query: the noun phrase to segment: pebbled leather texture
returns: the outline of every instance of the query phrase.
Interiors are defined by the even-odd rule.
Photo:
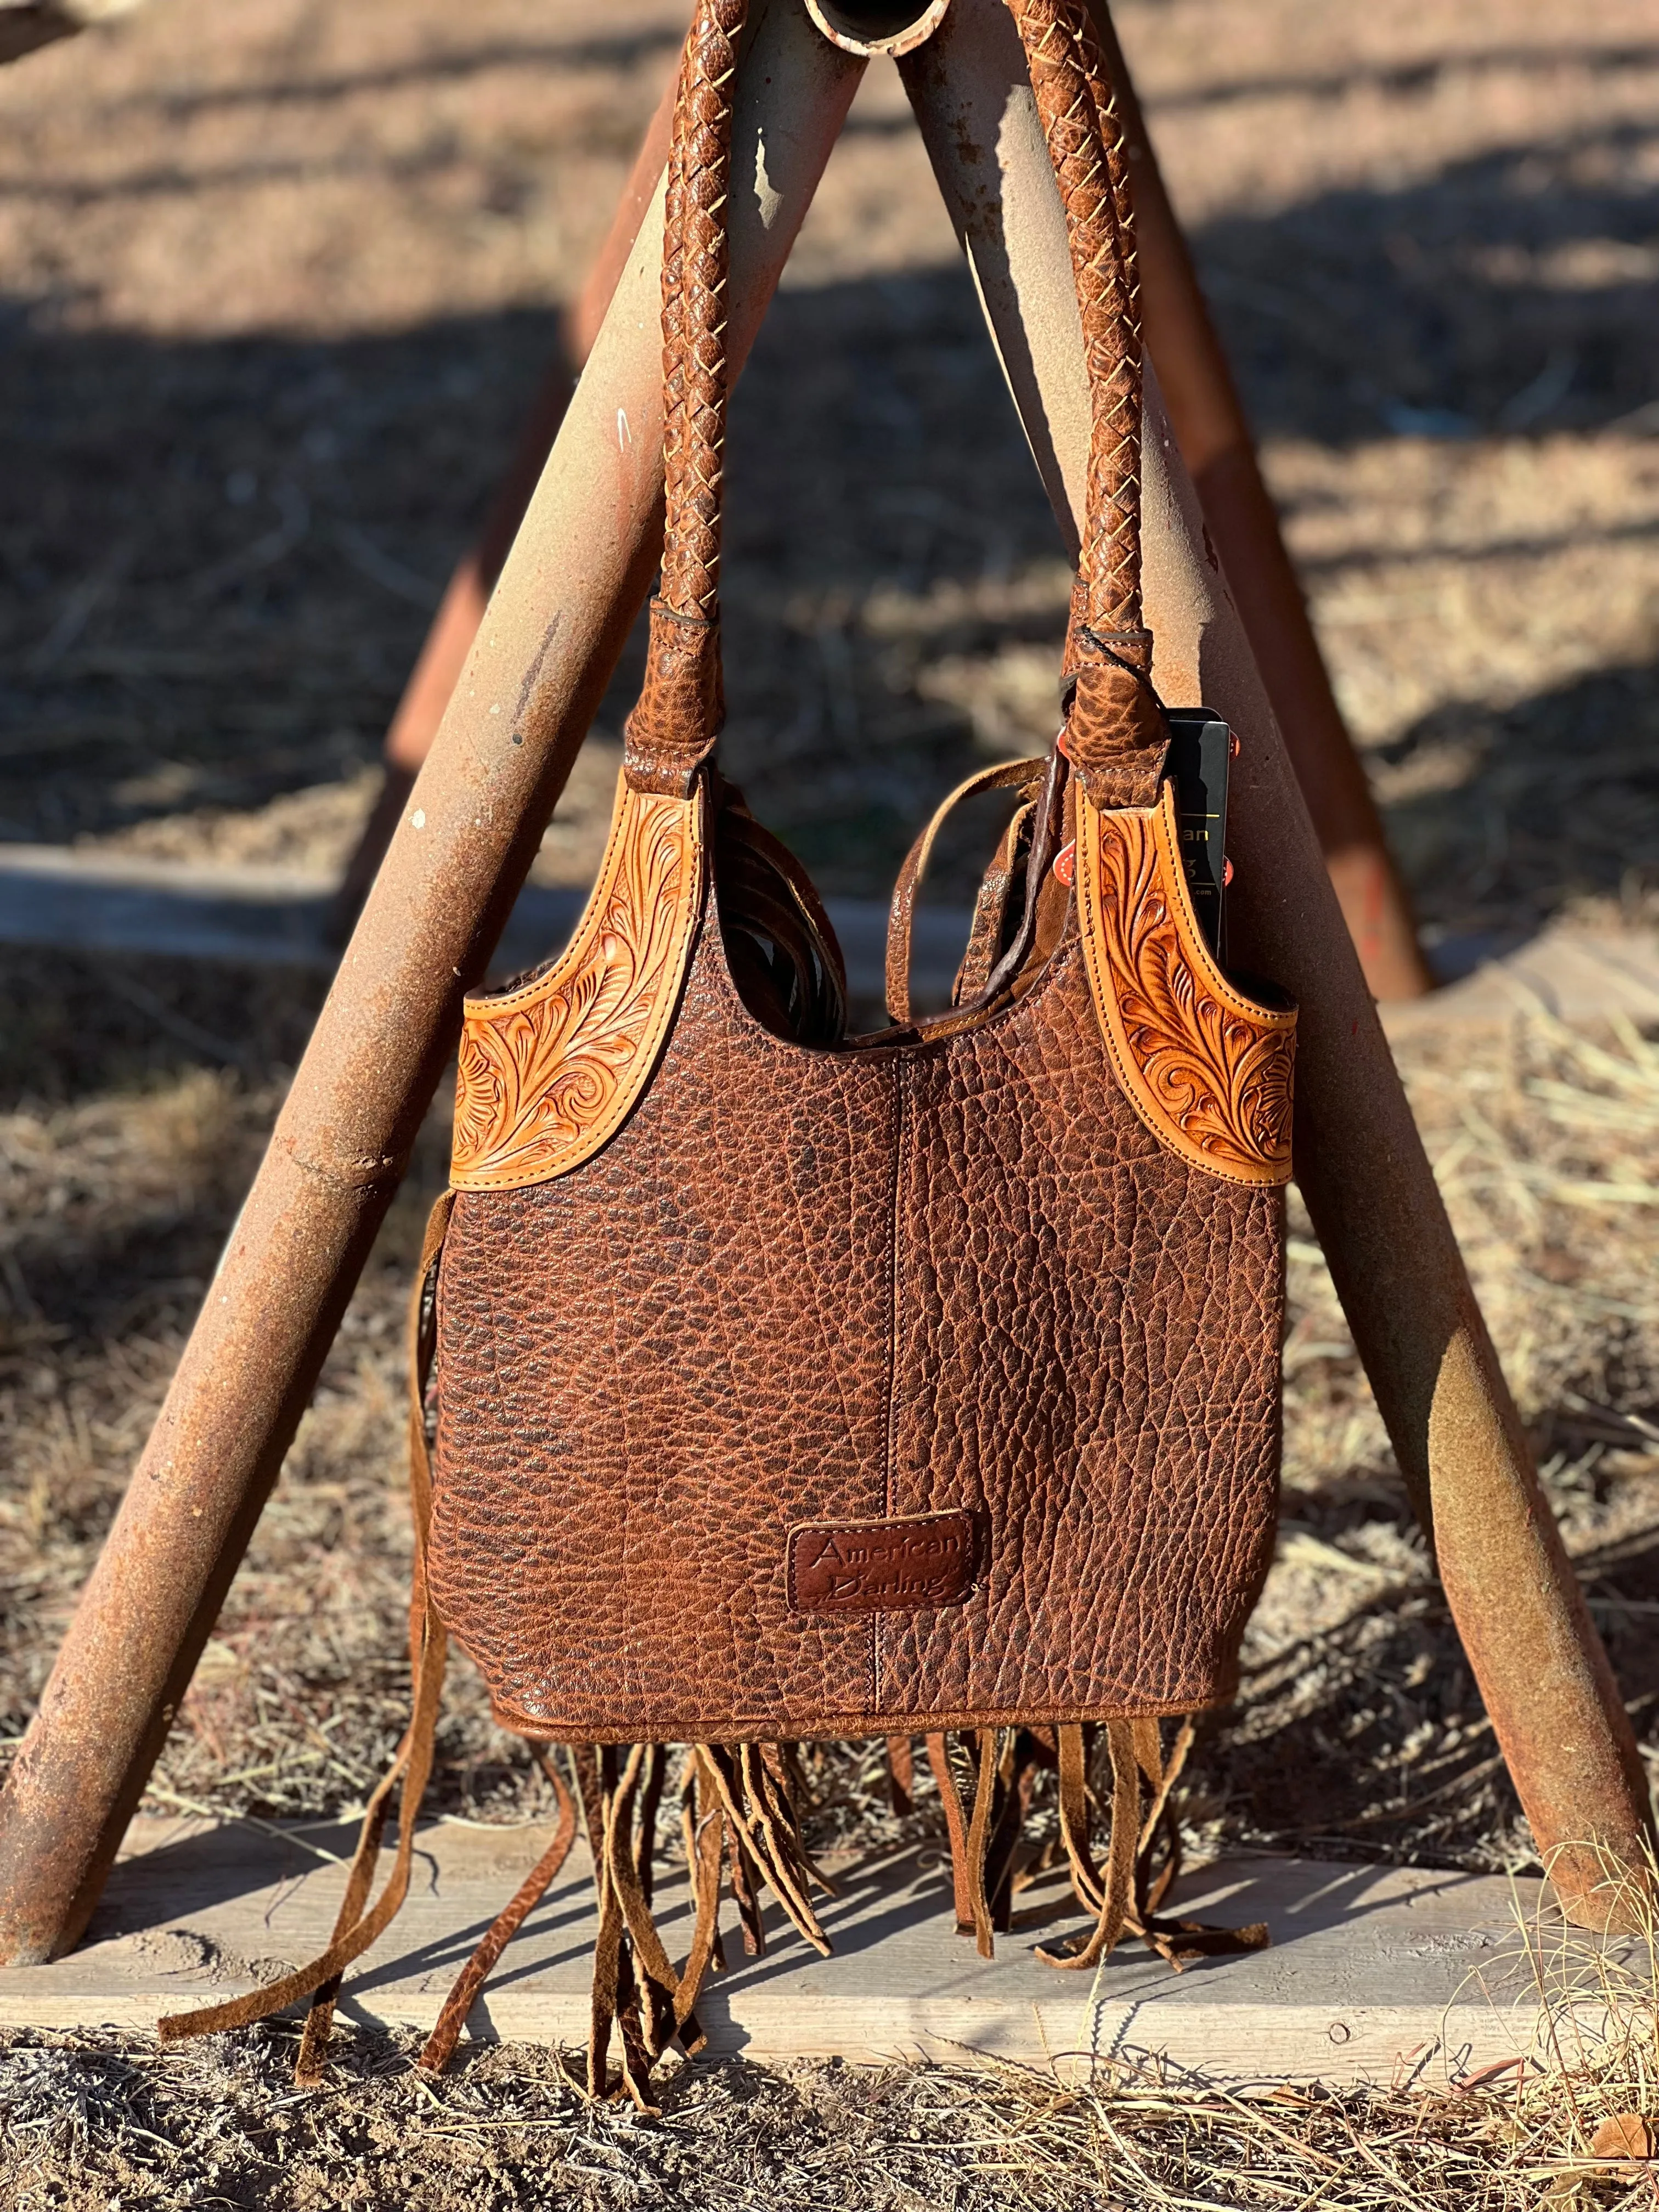
[[[1089,936],[1036,892],[1018,993],[860,1048],[807,1047],[761,1025],[734,988],[708,872],[683,992],[649,1079],[589,1157],[532,1185],[458,1192],[438,1276],[431,1589],[439,1613],[481,1668],[506,1725],[562,1741],[742,1743],[1187,1713],[1224,1699],[1271,1548],[1278,1474],[1283,1161],[1252,1180],[1159,1085],[1168,1054],[1119,1020],[1141,972],[1104,975],[1106,848],[1083,853]],[[1164,742],[1139,594],[1140,364],[1127,165],[1098,54],[1077,0],[1012,0],[1067,221],[1095,410],[1086,527],[1065,659],[1083,825],[1142,823],[1158,796]],[[646,696],[630,724],[625,775],[635,793],[689,793],[718,722],[716,593],[726,373],[722,329],[731,55],[742,0],[702,0],[685,52],[669,183],[665,277],[667,535]],[[813,1525],[864,1531],[935,1515],[975,1532],[972,1583],[936,1606],[802,1608],[791,1535]],[[1241,1153],[1272,1140],[1272,1085],[1225,1132]],[[1125,891],[1124,944],[1146,919]]]
[[[694,949],[685,997],[653,1080],[623,1127],[577,1171],[528,1189],[459,1194],[439,1273],[436,1442],[430,1576],[438,1610],[482,1670],[505,1724],[559,1741],[737,1741],[1194,1711],[1231,1694],[1239,1636],[1269,1561],[1275,1512],[1282,1283],[1281,1193],[1226,1182],[1166,1150],[1113,1081],[1074,926],[1035,987],[973,1030],[919,1045],[811,1051],[762,1030],[732,986],[712,896]],[[789,1532],[810,1522],[854,1525],[937,1512],[973,1515],[981,1546],[976,1584],[963,1601],[915,1613],[804,1614],[789,1602]]]

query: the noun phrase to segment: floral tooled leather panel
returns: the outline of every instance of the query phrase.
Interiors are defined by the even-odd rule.
[[[1079,793],[1077,890],[1091,990],[1107,1045],[1125,1095],[1147,1127],[1169,1148],[1202,1170],[1235,1182],[1261,1186],[1285,1185],[1291,1174],[1291,1126],[1296,1012],[1262,1006],[1236,990],[1217,964],[1193,915],[1180,859],[1174,789],[1166,782],[1157,808],[1100,811]]]
[[[545,1182],[582,1164],[610,1139],[635,1103],[661,1050],[678,1001],[702,899],[705,801],[700,789],[688,799],[635,792],[620,777],[612,827],[595,889],[571,945],[547,973],[505,993],[469,994],[464,1012],[450,1183],[459,1190],[503,1190]]]

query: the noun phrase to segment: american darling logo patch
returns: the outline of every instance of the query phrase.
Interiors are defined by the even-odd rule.
[[[975,1527],[971,1515],[946,1511],[878,1522],[855,1524],[810,1524],[790,1532],[788,1558],[789,1601],[795,1611],[825,1612],[915,1609],[959,1602],[971,1589],[975,1574]]]

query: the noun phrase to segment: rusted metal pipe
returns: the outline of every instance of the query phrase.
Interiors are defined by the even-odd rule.
[[[661,535],[660,191],[656,194],[435,743],[404,812],[145,1451],[82,1600],[0,1804],[0,1959],[21,1964],[59,1955],[79,1938],[292,1437],[455,1040],[463,989],[479,980],[655,568]],[[746,356],[865,66],[822,40],[796,0],[757,0],[737,90],[729,313],[732,363]]]
[[[1333,888],[1295,769],[1279,732],[1231,586],[1205,556],[1203,513],[1149,374],[1144,489],[1146,618],[1156,639],[1154,675],[1166,699],[1217,708],[1242,736],[1228,827],[1238,876],[1230,896],[1230,936],[1240,963],[1281,982],[1299,1000],[1296,1132],[1297,1176],[1489,1715],[1563,1906],[1583,1925],[1626,1925],[1651,1839],[1647,1790],[1630,1724],[1535,1471]],[[902,65],[936,173],[973,264],[985,310],[1062,526],[1074,543],[1090,433],[1089,399],[1062,218],[1017,37],[1002,0],[957,0],[937,39]]]
[[[1369,987],[1380,1000],[1420,997],[1434,982],[1419,945],[1409,898],[1389,848],[1364,768],[1342,717],[1259,464],[1248,422],[1162,176],[1121,48],[1103,0],[1086,0],[1114,79],[1133,176],[1144,331],[1170,422],[1291,762]]]
[[[42,46],[128,13],[139,4],[141,0],[12,0],[0,13],[0,65],[10,63]]]
[[[1308,805],[1370,988],[1380,1000],[1419,997],[1433,982],[1419,946],[1408,897],[1389,849],[1369,784],[1337,705],[1232,380],[1156,160],[1126,64],[1105,8],[1089,1],[1117,88],[1134,179],[1146,342],[1161,378],[1171,422],[1224,564]],[[343,879],[337,908],[343,924],[355,915],[462,665],[494,576],[486,539],[459,565],[386,736],[386,784]],[[653,119],[609,238],[572,319],[571,356],[580,363],[666,153],[672,97],[668,95]],[[805,0],[823,33],[854,53],[906,56],[937,33],[949,3],[852,6]],[[538,467],[556,422],[532,428],[495,511],[514,529],[528,490],[525,462]],[[563,392],[562,366],[552,380]]]
[[[586,362],[667,159],[675,88],[672,73],[647,129],[605,241],[565,325],[560,356],[551,365],[509,470],[499,489],[478,541],[458,562],[393,714],[383,746],[384,782],[341,878],[330,917],[335,941],[343,941],[355,921],[461,672],[506,552],[521,521],[568,403],[573,376]],[[950,0],[933,0],[913,11],[908,5],[825,7],[805,1],[821,33],[859,58],[907,52],[932,34]]]
[[[867,58],[881,54],[896,58],[910,52],[933,34],[950,5],[950,0],[803,0],[810,16],[823,35],[847,51]]]
[[[508,550],[520,526],[568,406],[574,382],[591,352],[665,165],[671,137],[676,81],[672,70],[600,249],[575,303],[564,319],[560,354],[551,364],[478,538],[456,565],[383,742],[383,785],[340,881],[330,918],[335,942],[343,942],[354,924],[457,684]]]
[[[656,272],[660,212],[647,222],[434,750],[396,836],[138,1471],[77,1614],[0,1808],[0,1957],[37,1960],[70,1948],[88,1913],[293,1431],[447,1056],[463,988],[481,972],[654,565],[660,484]],[[1644,1822],[1621,1750],[1617,1702],[1534,1483],[1504,1391],[1237,622],[1200,561],[1191,492],[1158,438],[1156,404],[1149,459],[1149,592],[1170,690],[1201,690],[1249,739],[1240,781],[1241,922],[1256,960],[1299,990],[1304,1004],[1302,1092],[1304,1180],[1413,1492],[1439,1540],[1448,1589],[1540,1835],[1595,1841],[1633,1869]],[[997,0],[956,0],[951,15],[977,20],[976,82],[933,118],[942,130],[977,110],[990,135],[941,162],[1040,458],[1046,454],[1063,517],[1087,432],[1076,323],[1058,207],[1018,52]],[[854,90],[860,67],[811,35],[792,0],[762,0],[740,88],[732,295],[733,354],[745,350]],[[1563,1885],[1582,1912],[1595,1869],[1583,1865]]]

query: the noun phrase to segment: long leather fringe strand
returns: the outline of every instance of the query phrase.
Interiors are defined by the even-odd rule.
[[[432,1284],[453,1205],[452,1194],[442,1194],[429,1218],[411,1301],[409,1328],[411,1395],[409,1430],[411,1501],[416,1543],[410,1614],[412,1708],[410,1723],[389,1771],[370,1800],[330,1946],[307,1966],[237,1999],[165,2017],[157,2025],[164,2044],[246,2026],[310,1996],[315,1998],[301,2043],[295,2080],[317,2080],[325,2059],[334,2001],[344,1969],[370,1948],[395,1917],[407,1893],[412,1866],[415,1824],[430,1773],[447,1646],[447,1635],[429,1601],[424,1565],[432,1497],[423,1391],[432,1360]],[[392,1872],[376,1905],[368,1908],[392,1790],[399,1786],[398,1845]]]

